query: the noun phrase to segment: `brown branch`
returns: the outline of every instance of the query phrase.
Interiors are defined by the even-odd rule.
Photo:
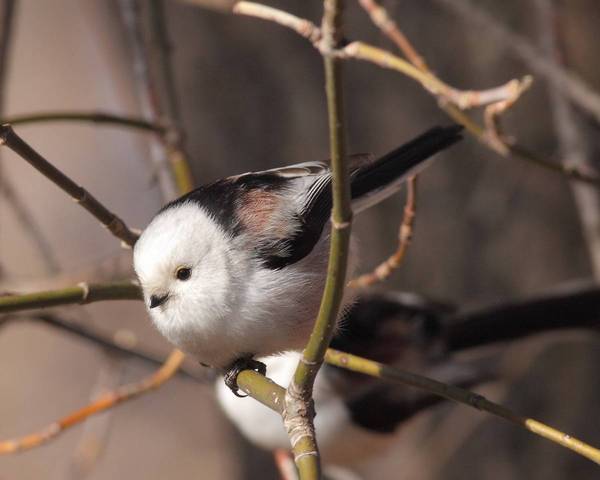
[[[515,79],[497,87],[484,90],[462,90],[449,86],[438,78],[429,68],[422,57],[383,7],[374,0],[359,0],[360,4],[369,15],[374,24],[390,39],[416,68],[425,73],[430,77],[428,82],[432,84],[429,90],[436,95],[440,97],[441,101],[452,103],[462,110],[506,101],[512,99],[516,100],[521,93],[525,90],[530,82],[527,77],[520,81]]]
[[[0,130],[0,145],[5,145],[12,150],[60,188],[71,196],[74,200],[91,214],[116,237],[120,239],[127,246],[132,247],[138,238],[138,234],[129,229],[122,220],[110,211],[86,190],[77,184],[44,158],[16,134],[10,125],[1,125]]]
[[[549,88],[550,104],[553,116],[554,128],[560,149],[564,167],[591,172],[598,176],[600,163],[594,162],[594,155],[593,148],[586,134],[586,126],[566,97],[555,78],[549,78]],[[578,212],[593,272],[596,279],[600,281],[600,192],[587,185],[573,184],[571,188]],[[558,19],[554,5],[546,0],[538,0],[534,3],[538,12],[541,48],[548,58],[555,58],[557,63],[564,57],[561,47],[559,36],[561,32],[558,27]],[[587,132],[592,139],[597,132]]]
[[[57,274],[61,269],[57,258],[50,243],[39,226],[36,220],[31,214],[27,206],[22,200],[17,192],[13,188],[9,179],[5,178],[0,180],[0,197],[4,197],[14,212],[15,216],[22,227],[32,240],[39,252],[47,272],[52,275]]]
[[[119,6],[122,19],[125,28],[132,57],[133,71],[140,108],[142,117],[150,122],[161,122],[159,98],[155,83],[152,77],[148,50],[142,31],[140,15],[140,6],[138,0],[119,0]],[[178,191],[168,159],[168,153],[165,148],[165,143],[158,139],[152,139],[149,145],[150,152],[149,159],[164,201],[170,201],[178,196]]]
[[[158,123],[153,123],[139,118],[114,114],[98,111],[54,111],[50,112],[38,112],[30,114],[16,115],[4,118],[0,120],[1,124],[22,125],[49,122],[86,122],[131,128],[158,133],[162,135],[167,132],[167,127]]]
[[[574,72],[561,66],[552,58],[534,46],[528,38],[511,31],[476,3],[469,0],[435,0],[468,22],[480,28],[482,32],[495,38],[497,43],[504,46],[522,59],[533,72],[548,79],[565,95],[575,104],[584,111],[588,112],[600,123],[600,94]]]
[[[49,441],[70,428],[80,423],[91,416],[109,409],[121,403],[158,388],[176,373],[183,360],[184,354],[175,349],[161,368],[150,376],[140,381],[125,385],[114,391],[100,396],[97,400],[82,408],[52,423],[43,429],[20,438],[0,442],[0,455],[18,452],[39,446]]]
[[[397,250],[393,254],[380,264],[371,272],[362,275],[352,280],[348,286],[352,288],[364,288],[386,280],[401,264],[406,254],[412,238],[416,213],[417,181],[417,177],[413,176],[408,179],[407,184],[407,198],[404,209],[402,222],[399,229]]]
[[[169,126],[168,134],[163,138],[165,147],[176,185],[180,194],[186,193],[193,189],[194,181],[185,146],[185,141],[173,68],[171,55],[172,49],[167,27],[166,14],[163,0],[151,0],[149,4],[154,48],[148,49],[159,65],[157,82],[160,86],[157,91],[163,100],[161,110],[157,112],[159,118],[164,119]]]
[[[83,426],[83,431],[74,449],[69,462],[64,469],[62,476],[66,480],[77,480],[85,478],[93,471],[106,448],[111,431],[110,427],[113,420],[112,411],[108,411],[103,415],[88,419]],[[89,396],[91,402],[102,394],[117,388],[126,368],[126,360],[123,356],[117,355],[110,351],[103,351],[102,360]]]
[[[600,177],[583,172],[573,167],[566,167],[560,164],[543,159],[517,144],[507,144],[497,130],[490,130],[478,124],[456,105],[447,101],[442,101],[439,106],[455,121],[465,127],[468,132],[484,145],[505,158],[513,158],[526,161],[548,170],[565,176],[571,180],[583,182],[596,186],[600,186]],[[445,84],[435,77],[387,51],[361,42],[352,42],[345,47],[335,52],[338,57],[344,59],[354,59],[368,62],[379,66],[383,68],[395,70],[419,82],[425,89],[439,98],[440,92],[444,92]],[[320,30],[312,23],[307,20],[296,17],[288,13],[259,4],[244,1],[237,3],[233,10],[235,13],[247,15],[275,22],[289,28],[308,39],[319,38]],[[512,80],[503,86],[511,104],[516,100],[531,83],[531,77],[527,76],[520,80]],[[312,42],[318,49],[319,42]],[[493,120],[494,115],[493,110],[490,114]]]
[[[26,321],[39,322],[59,331],[83,340],[108,351],[121,355],[140,360],[154,366],[160,366],[164,364],[165,359],[159,355],[145,351],[136,347],[137,342],[137,338],[133,332],[124,330],[119,330],[109,335],[99,332],[96,330],[81,326],[50,313],[35,313],[28,315],[19,315],[7,316],[0,318],[0,327],[5,326],[8,322],[13,321],[21,322]],[[203,375],[186,368],[180,368],[177,373],[182,376],[191,379],[200,383],[206,383],[208,376]]]

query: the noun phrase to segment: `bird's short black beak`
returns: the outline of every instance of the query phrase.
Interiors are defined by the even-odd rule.
[[[151,295],[150,299],[149,308],[152,309],[162,304],[167,300],[168,296],[168,294],[163,294],[165,295]]]

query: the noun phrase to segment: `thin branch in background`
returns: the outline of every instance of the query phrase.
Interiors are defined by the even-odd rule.
[[[362,275],[352,280],[348,286],[352,288],[364,288],[386,280],[401,264],[406,254],[412,238],[416,213],[417,201],[417,176],[413,176],[408,179],[407,184],[407,197],[403,213],[402,221],[399,229],[398,240],[398,246],[395,252],[380,264],[371,272]]]
[[[4,326],[11,321],[21,322],[26,321],[40,322],[52,328],[88,342],[93,345],[100,347],[108,351],[143,361],[153,366],[161,366],[164,362],[164,358],[152,353],[142,350],[137,347],[137,338],[135,334],[128,330],[118,330],[110,335],[105,334],[89,328],[81,326],[71,321],[68,321],[56,315],[47,313],[36,313],[29,315],[7,316],[0,319],[0,327]],[[178,370],[178,375],[191,379],[200,383],[205,383],[210,379],[210,375],[203,375],[190,370],[182,368]]]
[[[480,126],[457,107],[446,101],[440,102],[440,107],[452,118],[463,126],[482,143],[503,157],[516,157],[581,182],[600,185],[600,177],[588,175],[577,168],[568,168],[558,163],[547,161],[538,157],[521,146],[506,141],[501,133],[500,116],[510,108],[530,86],[532,81],[532,77],[526,76],[521,82],[514,80],[507,84],[508,92],[504,99],[496,97],[495,101],[489,103],[484,112],[485,128]],[[374,0],[359,0],[364,9],[370,14],[372,20],[389,37],[411,62],[415,66],[424,72],[433,75],[415,48],[387,13],[388,12]],[[386,68],[385,62],[381,65]]]
[[[221,12],[226,13],[230,12],[231,10],[237,2],[237,0],[179,0],[183,3]]]
[[[131,48],[138,96],[143,118],[152,123],[165,123],[168,127],[168,133],[159,141],[152,141],[150,145],[150,156],[164,200],[169,201],[190,190],[194,184],[185,152],[182,145],[183,137],[178,116],[178,111],[173,76],[170,63],[163,8],[154,1],[149,4],[154,18],[152,24],[157,48],[153,50],[144,37],[140,4],[137,0],[120,0],[119,5]],[[160,64],[160,74],[162,81],[157,81],[151,61],[152,58],[157,58]],[[160,86],[168,90],[163,94],[168,98],[162,101]]]
[[[314,428],[314,406],[312,395],[314,382],[336,328],[339,311],[342,301],[346,282],[347,262],[349,251],[352,217],[349,174],[345,154],[345,140],[341,62],[335,55],[342,38],[342,22],[343,0],[326,0],[323,3],[322,38],[319,48],[324,62],[329,131],[333,205],[331,216],[330,248],[327,275],[319,312],[310,337],[286,392],[285,412],[283,420],[291,442],[295,461],[302,480],[316,479],[321,477],[321,465]]]
[[[369,15],[372,21],[399,49],[416,68],[428,75],[429,79],[424,82],[425,87],[444,101],[455,105],[462,110],[493,104],[511,99],[517,99],[530,83],[529,76],[521,80],[512,80],[503,85],[485,90],[462,90],[451,87],[436,77],[426,64],[424,59],[417,51],[395,22],[383,7],[374,0],[359,0],[360,4]],[[429,89],[428,84],[434,82]]]
[[[93,415],[110,409],[121,403],[158,388],[165,382],[174,376],[183,360],[184,354],[175,349],[169,356],[162,367],[150,376],[138,382],[134,382],[123,386],[114,391],[102,395],[94,402],[52,423],[46,427],[38,431],[20,438],[0,442],[0,455],[13,453],[33,448],[46,443],[74,425],[78,424]]]
[[[387,366],[377,362],[334,350],[329,348],[325,358],[326,362],[336,366],[382,379],[386,381],[395,382],[421,389],[467,406],[486,412],[510,422],[563,447],[571,450],[595,463],[600,465],[600,450],[585,443],[580,440],[555,429],[534,419],[517,415],[507,408],[490,401],[480,395],[461,388],[445,384],[420,375]]]
[[[445,102],[453,104],[462,110],[480,106],[505,100],[515,97],[516,93],[525,89],[518,86],[530,84],[527,76],[522,80],[512,80],[503,85],[487,90],[476,91],[455,89],[444,82],[428,70],[423,70],[388,52],[365,43],[355,41],[342,48],[337,48],[332,52],[341,58],[349,58],[367,61],[374,63],[384,68],[393,68],[420,83],[428,91]],[[251,16],[274,22],[291,29],[300,35],[308,39],[315,47],[320,48],[322,31],[309,20],[299,18],[287,12],[253,2],[242,1],[237,3],[233,9],[233,13]],[[403,48],[407,48],[408,42],[405,38],[405,42],[400,44]],[[403,35],[396,27],[398,35]]]
[[[112,410],[108,410],[103,414],[87,420],[84,424],[82,433],[75,447],[63,478],[74,480],[84,479],[93,471],[105,449],[109,437],[112,420]],[[105,351],[96,380],[91,390],[90,401],[116,388],[126,368],[126,358],[120,355],[115,355],[113,351]]]
[[[563,163],[566,168],[574,168],[580,170],[598,173],[598,168],[592,159],[590,142],[582,131],[583,127],[582,122],[565,96],[558,80],[554,77],[549,77],[549,91],[556,135],[562,155]],[[571,188],[576,204],[595,279],[600,280],[600,192],[586,185],[572,184]],[[552,2],[547,0],[536,0],[534,3],[538,11],[541,49],[548,58],[554,58],[557,63],[562,57],[559,39],[560,31],[558,27],[558,15]]]
[[[528,162],[552,172],[563,175],[569,179],[600,187],[600,177],[588,174],[572,167],[565,167],[561,164],[543,159],[519,145],[512,143],[508,145],[497,131],[492,131],[480,125],[457,106],[447,101],[441,101],[440,106],[453,120],[460,124],[481,143],[505,158],[513,158]],[[362,42],[354,41],[334,53],[340,58],[365,61],[387,69],[395,70],[419,82],[427,90],[437,97],[440,91],[444,92],[443,82],[430,74],[422,71],[410,63],[390,52]],[[234,6],[233,13],[247,15],[276,22],[295,31],[299,34],[312,41],[312,36],[320,34],[320,29],[307,20],[296,17],[286,12],[252,2],[241,1]],[[531,78],[526,76],[521,81],[515,80],[508,84],[507,93],[514,103],[518,97],[530,84]]]
[[[149,6],[153,40],[150,52],[155,64],[159,67],[156,71],[157,82],[160,86],[157,90],[162,101],[161,117],[167,122],[169,128],[164,140],[171,169],[180,194],[186,193],[194,188],[194,181],[185,147],[185,137],[183,128],[172,60],[172,47],[167,26],[167,21],[164,0],[151,0]]]
[[[314,23],[306,19],[303,19],[281,10],[253,2],[241,1],[235,3],[231,11],[235,14],[244,15],[254,17],[273,22],[290,29],[308,40],[317,48],[319,48],[322,37],[321,29],[317,27]]]
[[[173,350],[160,368],[149,377],[120,387],[114,391],[103,394],[98,399],[78,410],[69,414],[38,431],[16,439],[0,441],[0,455],[11,454],[41,446],[71,428],[81,423],[92,416],[115,407],[120,404],[157,389],[177,374],[184,359],[184,354],[178,350]],[[238,380],[239,387],[255,399],[280,414],[283,414],[285,390],[269,379],[253,371],[246,370],[240,373]]]
[[[142,294],[139,286],[135,281],[130,281],[102,283],[96,284],[83,282],[75,286],[55,290],[41,291],[25,294],[0,295],[0,313],[6,313],[41,308],[74,304],[86,304],[94,302],[110,300],[142,300]]]
[[[277,449],[273,452],[274,462],[278,470],[282,480],[300,480],[295,465],[294,460],[288,451],[283,449]]]
[[[51,275],[57,274],[61,269],[57,258],[51,245],[26,205],[22,202],[18,194],[13,188],[8,178],[3,178],[0,184],[0,197],[4,198],[10,206],[23,229],[33,241],[39,253],[46,272]]]
[[[127,246],[132,247],[138,238],[138,234],[129,229],[123,221],[109,210],[86,190],[80,186],[45,159],[15,133],[10,125],[1,125],[0,130],[0,144],[5,145],[19,155],[52,182],[68,194],[80,205],[90,213],[116,237],[120,239]]]
[[[553,57],[535,47],[528,38],[511,31],[476,3],[469,0],[434,0],[438,3],[443,5],[466,21],[480,28],[482,32],[495,38],[497,43],[506,47],[523,60],[532,71],[552,82],[557,88],[580,108],[584,111],[589,112],[600,123],[600,94],[574,72],[567,69],[555,62]]]
[[[142,116],[145,120],[154,123],[161,121],[158,94],[152,81],[148,56],[143,36],[140,15],[140,6],[138,0],[119,0],[119,6],[122,19],[126,31],[133,62],[133,71],[136,84],[137,94]],[[162,142],[157,139],[150,142],[150,157],[153,173],[156,177],[164,201],[169,201],[177,197],[177,187],[170,169],[166,151]]]
[[[14,115],[0,119],[1,124],[21,125],[42,123],[49,122],[65,122],[90,123],[124,127],[153,132],[163,135],[167,133],[167,127],[158,123],[153,123],[140,118],[115,114],[99,111],[52,111],[48,112],[38,112],[30,114]]]

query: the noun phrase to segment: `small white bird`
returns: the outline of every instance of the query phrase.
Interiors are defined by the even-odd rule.
[[[229,177],[199,188],[165,206],[145,229],[134,248],[134,264],[152,320],[162,334],[180,349],[194,356],[203,364],[232,371],[227,383],[235,390],[236,373],[247,367],[264,371],[263,365],[251,360],[253,356],[265,356],[285,351],[302,349],[309,336],[317,313],[326,276],[331,205],[331,171],[326,163],[310,162],[276,169]],[[375,161],[364,156],[349,158],[353,211],[359,212],[397,191],[403,179],[427,158],[460,140],[460,127],[434,128]]]

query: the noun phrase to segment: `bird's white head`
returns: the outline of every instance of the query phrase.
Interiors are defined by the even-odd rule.
[[[236,306],[237,284],[236,265],[232,265],[232,239],[209,214],[196,203],[189,201],[166,208],[158,214],[144,231],[134,247],[134,267],[143,290],[145,302],[154,323],[163,334],[180,348],[192,352],[200,345],[194,345],[209,337],[208,333],[219,328],[219,320]]]

